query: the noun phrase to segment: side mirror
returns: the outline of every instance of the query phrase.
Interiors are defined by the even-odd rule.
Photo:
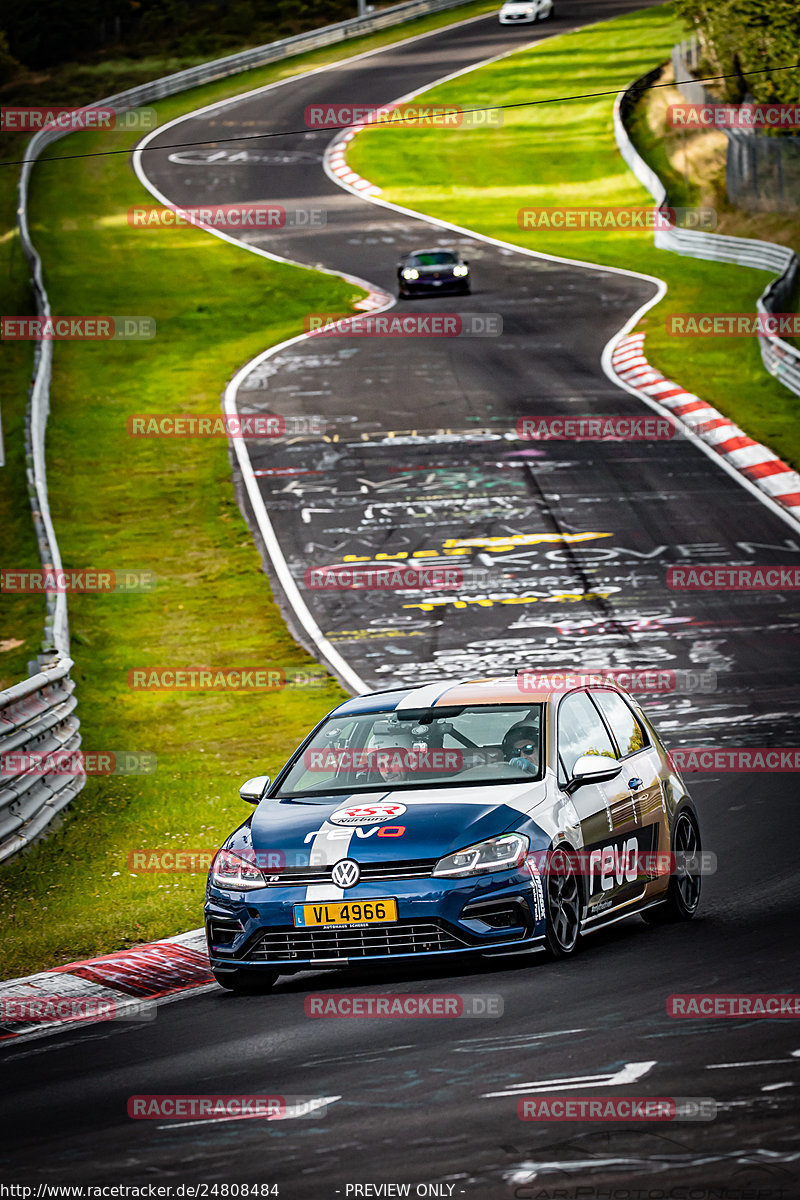
[[[612,780],[621,773],[622,765],[619,761],[598,754],[585,754],[578,759],[573,768],[572,777],[566,787],[566,791],[571,794],[580,787],[589,784],[596,784]]]
[[[265,775],[252,778],[246,782],[240,787],[239,792],[240,797],[245,801],[254,804],[258,804],[262,798],[270,784],[270,777]]]

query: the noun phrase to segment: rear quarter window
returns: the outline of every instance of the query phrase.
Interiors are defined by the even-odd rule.
[[[635,753],[649,746],[649,739],[643,726],[622,696],[614,691],[592,691],[592,698],[600,709],[610,726],[622,757]]]

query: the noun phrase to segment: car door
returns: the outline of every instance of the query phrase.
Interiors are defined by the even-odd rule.
[[[589,917],[598,916],[620,902],[628,899],[632,886],[632,871],[626,868],[626,856],[636,849],[630,845],[631,837],[615,829],[613,815],[631,803],[624,773],[605,783],[583,785],[573,792],[571,798],[579,817],[583,841],[581,871]],[[562,789],[569,782],[575,762],[584,754],[597,754],[618,760],[618,751],[600,711],[586,691],[575,691],[564,696],[559,703],[557,718],[558,776]]]
[[[669,830],[660,774],[661,760],[658,749],[653,745],[646,728],[624,696],[609,688],[591,689],[592,698],[606,721],[615,743],[623,769],[622,777],[628,789],[627,798],[621,798],[611,813],[615,832],[632,832],[639,843],[640,866],[654,862],[655,852],[669,849]],[[656,871],[640,871],[641,878],[655,878]]]

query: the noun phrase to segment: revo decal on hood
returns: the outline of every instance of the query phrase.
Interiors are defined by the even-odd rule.
[[[363,839],[376,835],[380,837],[402,837],[407,828],[403,825],[380,826],[374,826],[370,828],[357,827],[352,831],[346,829],[332,830],[321,829],[309,832],[304,838],[304,843],[311,841],[319,834],[327,834],[328,842],[343,838],[350,838],[353,831],[357,838]]]

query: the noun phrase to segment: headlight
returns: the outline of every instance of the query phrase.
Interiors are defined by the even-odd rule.
[[[491,838],[440,859],[433,872],[433,876],[461,877],[475,874],[505,870],[521,865],[525,859],[529,845],[529,838],[525,835],[517,833],[510,833]]]
[[[402,277],[407,280],[413,280],[419,278],[419,273],[416,269],[412,268],[404,268],[402,271]]]
[[[469,269],[466,265],[460,264],[453,267],[453,275],[457,277],[463,277],[469,274]]]
[[[211,878],[212,884],[220,889],[246,891],[266,887],[266,881],[261,871],[251,862],[230,850],[220,850],[217,854],[212,865]]]

